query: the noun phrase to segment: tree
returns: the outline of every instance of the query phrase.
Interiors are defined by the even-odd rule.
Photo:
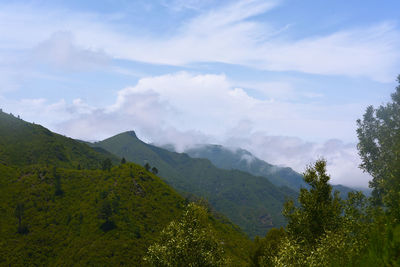
[[[155,167],[154,166],[151,170],[153,174],[157,175],[158,173],[158,169]]]
[[[58,196],[63,195],[64,192],[63,191],[61,187],[61,182],[59,174],[57,172],[56,167],[53,167],[54,186],[55,188],[55,195]]]
[[[187,207],[181,220],[177,221],[172,221],[161,233],[157,242],[149,247],[147,254],[144,259],[148,263],[153,266],[228,266],[228,262],[224,255],[224,251],[220,242],[215,237],[215,235],[208,221],[208,212],[202,207],[191,202]]]
[[[283,214],[288,220],[287,231],[290,237],[302,243],[306,246],[312,246],[316,243],[317,239],[327,232],[336,229],[340,223],[340,217],[342,210],[342,205],[337,190],[332,196],[332,186],[327,182],[331,179],[326,173],[326,160],[318,160],[314,165],[307,167],[303,178],[306,183],[310,185],[310,189],[301,188],[298,200],[301,207],[296,207],[292,200],[285,203]]]
[[[279,251],[280,245],[282,241],[286,234],[283,228],[274,228],[270,229],[264,238],[260,238],[256,237],[255,242],[255,250],[252,256],[252,265],[256,267],[261,266],[273,266],[273,260]]]
[[[111,218],[113,213],[113,208],[111,203],[108,199],[104,199],[101,204],[100,207],[98,217],[102,220],[104,220],[105,221],[101,224],[100,229],[101,229],[105,232],[109,231],[115,228],[116,228],[116,226],[114,222]]]
[[[149,171],[151,168],[150,164],[146,162],[144,166],[144,168],[147,170],[145,171]]]
[[[392,102],[382,105],[376,109],[372,106],[368,107],[362,119],[357,121],[358,127],[357,132],[359,141],[358,146],[359,154],[362,160],[361,168],[373,177],[369,187],[373,188],[373,197],[375,204],[379,205],[384,204],[397,223],[400,222],[400,150],[400,74],[397,79],[399,84],[396,88],[396,92],[391,95]]]
[[[102,165],[102,170],[105,170],[110,171],[112,167],[112,163],[110,159],[109,158],[105,158],[107,159],[103,160]]]
[[[15,216],[18,220],[18,225],[17,232],[20,234],[27,234],[28,232],[28,228],[24,223],[23,225],[22,220],[24,216],[25,208],[23,203],[18,203],[14,211],[14,214]]]
[[[125,164],[126,163],[126,159],[123,157],[121,160],[121,164]]]

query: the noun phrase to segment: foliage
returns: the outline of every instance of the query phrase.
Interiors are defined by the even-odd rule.
[[[17,203],[15,210],[15,216],[18,220],[18,227],[17,232],[20,234],[27,234],[29,231],[27,226],[25,225],[27,224],[23,224],[22,220],[24,216],[24,212],[25,208],[23,203]]]
[[[337,191],[332,195],[332,188],[328,182],[330,178],[326,173],[326,161],[322,160],[318,160],[314,165],[307,168],[304,174],[304,181],[311,186],[309,190],[302,188],[298,199],[301,207],[295,207],[294,202],[290,201],[286,202],[283,213],[288,219],[287,231],[289,235],[305,245],[306,246],[313,246],[317,239],[328,231],[336,229],[340,223],[340,217],[342,205]]]
[[[148,247],[168,223],[183,212],[184,199],[158,178],[148,173],[140,166],[132,164],[125,164],[121,167],[113,168],[110,172],[97,170],[76,170],[57,168],[57,173],[62,181],[64,194],[60,196],[54,195],[54,185],[53,168],[44,166],[29,166],[18,169],[0,165],[0,210],[2,215],[0,219],[0,265],[22,266],[27,265],[99,265],[103,266],[130,265],[142,265],[141,260]],[[20,217],[22,226],[30,232],[21,236],[16,230]],[[101,192],[107,192],[106,198],[102,199]],[[23,208],[17,208],[19,203],[23,203]],[[135,178],[130,177],[131,171]]]
[[[152,167],[151,171],[152,171],[153,174],[157,175],[158,173],[158,169],[156,167]]]
[[[277,228],[273,228],[268,232],[264,238],[256,237],[255,241],[255,249],[252,255],[252,266],[258,267],[261,266],[273,266],[275,256],[279,252],[280,246],[282,242],[287,235],[282,227],[278,229]]]
[[[149,247],[147,255],[145,259],[153,266],[226,266],[228,263],[221,241],[217,240],[210,224],[208,221],[208,216],[207,212],[204,208],[191,202],[184,213],[182,218],[178,221],[172,221],[162,232],[157,242]]]
[[[54,186],[55,191],[55,195],[58,196],[62,195],[64,193],[61,187],[61,182],[60,177],[57,173],[56,167],[53,167]]]
[[[151,167],[149,163],[146,162],[144,166],[144,168],[147,170],[145,171],[150,171]]]
[[[355,266],[400,266],[400,224],[394,225],[389,222],[385,222],[381,220],[382,224],[375,223],[373,228],[372,226],[369,231],[365,250],[361,255],[357,255],[353,260]]]
[[[111,159],[107,158],[103,160],[102,163],[102,170],[105,170],[110,171],[112,167],[112,164]]]
[[[299,199],[299,207],[295,206],[293,201],[288,201],[285,206],[284,213],[288,218],[288,224],[285,232],[276,235],[272,240],[273,248],[263,247],[254,254],[257,259],[255,266],[353,266],[366,250],[370,230],[374,228],[373,213],[377,211],[370,206],[365,196],[360,192],[350,192],[347,199],[343,201],[338,197],[338,193],[332,194],[332,188],[328,183],[330,178],[326,173],[326,161],[318,160],[313,166],[309,166],[304,174],[304,180],[309,184],[309,189],[301,189]]]
[[[370,185],[373,189],[373,196],[376,204],[382,203],[386,206],[396,222],[400,223],[400,166],[400,85],[396,88],[396,92],[392,94],[392,102],[375,109],[370,105],[367,109],[362,120],[357,121],[358,127],[357,132],[359,140],[358,147],[362,161],[361,168],[372,175],[373,179]],[[397,80],[400,84],[400,75]]]

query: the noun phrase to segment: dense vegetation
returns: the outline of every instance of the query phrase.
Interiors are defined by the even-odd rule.
[[[288,219],[288,226],[284,229],[275,229],[264,238],[256,240],[256,248],[252,258],[254,266],[400,266],[400,91],[400,84],[392,96],[392,102],[378,108],[368,107],[363,119],[357,121],[359,142],[358,147],[362,161],[361,168],[370,174],[374,179],[369,183],[373,190],[372,197],[367,198],[360,192],[351,192],[345,201],[339,198],[338,193],[332,194],[332,188],[328,183],[330,178],[326,173],[326,162],[322,160],[316,162],[314,166],[309,166],[304,175],[304,181],[310,185],[309,189],[301,189],[299,197],[299,206],[295,206],[291,201],[285,203],[284,214]]]
[[[182,193],[189,193],[207,199],[214,209],[224,214],[233,222],[241,227],[252,239],[257,235],[263,236],[270,228],[283,226],[286,222],[281,212],[285,198],[296,197],[297,193],[289,188],[275,186],[267,179],[236,170],[224,170],[216,167],[207,159],[194,159],[183,153],[175,153],[143,142],[137,138],[134,132],[126,132],[94,144],[114,154],[140,164],[148,164],[157,168],[160,176],[169,184]]]
[[[97,152],[88,146],[74,140],[55,134],[40,126],[27,123],[10,115],[2,113],[0,119],[1,161],[0,171],[0,266],[41,266],[45,265],[56,266],[65,265],[114,266],[118,265],[139,266],[147,265],[143,260],[148,247],[156,241],[162,229],[173,220],[183,215],[187,205],[186,200],[159,178],[141,166],[131,163],[125,163],[112,167],[112,161],[104,157],[111,154]],[[248,248],[253,245],[236,227],[229,223],[223,223],[208,212],[205,219],[225,256],[233,259],[238,265],[245,265],[248,258]],[[66,157],[51,158],[60,153]],[[17,131],[14,135],[10,128]]]

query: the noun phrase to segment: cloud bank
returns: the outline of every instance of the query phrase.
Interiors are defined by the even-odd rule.
[[[339,140],[328,140],[333,136],[340,136],[343,131],[354,131],[355,121],[344,115],[357,106],[340,105],[342,106],[309,105],[277,99],[268,98],[260,100],[248,95],[245,89],[235,87],[226,76],[211,74],[202,75],[185,72],[179,72],[174,74],[143,78],[134,86],[120,90],[114,103],[105,107],[90,106],[81,99],[76,99],[70,104],[63,100],[50,104],[44,99],[28,99],[8,103],[22,118],[44,124],[54,130],[75,138],[90,140],[101,140],[126,130],[135,130],[143,140],[160,144],[173,144],[181,151],[196,144],[207,143],[216,143],[243,148],[248,150],[258,157],[274,164],[289,166],[300,172],[309,164],[323,156],[329,161],[328,170],[332,173],[333,182],[354,186],[366,186],[368,178],[357,168],[359,161],[354,144],[347,144]],[[314,140],[317,135],[329,141],[307,142],[303,140]],[[338,113],[343,113],[343,121],[337,121]],[[276,97],[276,91],[267,89],[272,95]],[[304,136],[303,139],[289,136]],[[288,136],[281,136],[282,131]],[[287,85],[282,87],[287,90]]]

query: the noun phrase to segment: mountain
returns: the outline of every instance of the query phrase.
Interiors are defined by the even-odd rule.
[[[243,171],[257,176],[261,176],[265,177],[275,185],[278,186],[286,186],[299,193],[299,188],[308,188],[308,185],[303,180],[303,176],[292,169],[288,167],[282,167],[270,164],[256,157],[246,150],[242,149],[231,149],[218,145],[207,145],[198,145],[195,147],[185,150],[185,153],[194,158],[201,158],[208,159],[216,166],[223,169],[232,170],[234,169]],[[339,191],[342,198],[346,198],[348,192],[357,190],[341,185],[332,185],[333,189]],[[368,190],[363,190],[362,191],[368,195]]]
[[[301,175],[287,167],[281,167],[270,164],[256,157],[246,150],[242,149],[229,149],[219,145],[198,145],[198,146],[185,150],[185,153],[194,158],[203,158],[208,159],[215,165],[220,168],[227,169],[235,169],[250,173],[257,176],[267,177],[274,184],[278,186],[286,186],[296,191],[297,191],[302,187],[306,187],[306,184],[303,180]]]
[[[94,150],[87,145],[70,138],[54,133],[39,125],[26,122],[9,114],[0,111],[0,163],[8,165],[23,166],[25,165],[38,164],[56,165],[60,167],[73,168],[82,167],[80,168],[91,169],[99,168],[101,164],[106,158],[110,158],[114,163],[119,162],[119,158],[102,149]]]
[[[227,216],[232,221],[239,226],[251,237],[264,236],[267,231],[273,227],[283,226],[285,222],[281,212],[284,203],[287,197],[295,198],[297,193],[286,187],[277,187],[263,177],[258,177],[239,170],[226,170],[215,167],[208,159],[194,159],[183,153],[172,152],[162,148],[147,144],[138,139],[134,132],[130,131],[109,138],[93,145],[104,149],[118,156],[142,165],[146,163],[156,167],[159,171],[159,175],[169,184],[180,192],[192,194],[207,199],[213,208]]]
[[[119,164],[107,170],[100,170],[101,162],[108,157],[118,158],[101,149],[94,149],[78,141],[53,133],[38,125],[31,124],[7,114],[0,113],[0,266],[116,266],[120,265],[143,266],[142,259],[148,248],[158,237],[160,232],[170,221],[175,220],[181,216],[186,206],[186,200],[157,176],[145,170],[142,166],[132,163]],[[217,219],[210,213],[209,220],[229,257],[242,266],[246,264],[251,241],[231,223],[223,223],[224,218]],[[87,169],[77,169],[79,164]]]

